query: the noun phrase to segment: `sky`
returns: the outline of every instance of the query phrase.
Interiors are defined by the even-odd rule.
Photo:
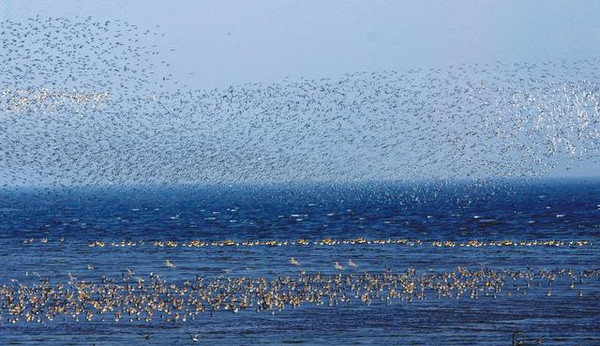
[[[508,64],[516,62],[573,61],[600,57],[600,1],[592,0],[572,2],[551,0],[529,1],[520,0],[456,1],[412,1],[392,0],[346,1],[268,0],[246,1],[241,0],[207,1],[186,0],[172,1],[135,0],[129,1],[110,0],[98,1],[64,0],[0,0],[0,19],[19,21],[38,15],[45,17],[92,17],[96,20],[118,19],[165,34],[158,39],[162,54],[169,63],[173,78],[193,89],[211,89],[256,82],[276,83],[285,79],[339,77],[349,72],[372,71],[404,71],[415,68],[446,68],[452,64],[493,63],[498,61]],[[571,170],[566,175],[573,176],[599,175],[598,163],[595,159]],[[553,174],[566,174],[559,169]]]
[[[18,20],[37,15],[62,17],[89,16],[99,19],[121,19],[143,27],[152,27],[165,34],[163,41],[170,49],[165,53],[171,64],[176,78],[193,88],[206,89],[252,82],[277,82],[287,76],[315,78],[340,76],[347,72],[361,71],[406,70],[412,68],[445,67],[452,64],[479,62],[532,62],[586,59],[599,56],[600,48],[600,1],[525,0],[447,1],[416,0],[412,1],[395,0],[383,1],[260,0],[256,1],[232,0],[208,1],[187,0],[169,1],[139,0],[126,1],[116,0],[91,1],[71,0],[1,0],[0,18]]]

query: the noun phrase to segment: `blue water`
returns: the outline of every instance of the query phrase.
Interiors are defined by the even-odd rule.
[[[52,284],[68,282],[71,277],[98,282],[104,277],[118,281],[128,269],[147,279],[152,273],[177,286],[198,276],[216,278],[296,276],[302,270],[309,274],[338,274],[333,262],[344,264],[343,274],[402,272],[413,267],[418,273],[452,271],[458,267],[506,270],[550,270],[569,268],[576,272],[600,269],[600,181],[582,179],[484,184],[480,187],[467,183],[441,184],[394,184],[390,183],[227,186],[132,187],[1,190],[0,195],[0,285],[34,285],[47,278]],[[173,322],[157,319],[149,323],[126,319],[116,322],[111,319],[74,322],[69,318],[39,323],[8,323],[8,313],[0,308],[0,343],[113,344],[131,343],[184,344],[194,343],[187,333],[198,334],[199,344],[272,344],[291,343],[322,344],[510,344],[516,330],[529,342],[542,337],[543,344],[600,344],[600,278],[591,275],[573,291],[567,279],[556,279],[549,298],[545,286],[523,295],[439,300],[433,295],[424,300],[364,303],[357,301],[334,306],[309,304],[279,312],[247,310],[234,314],[228,311],[202,312],[193,320]],[[473,240],[488,242],[507,240],[520,241],[588,241],[585,246],[431,247],[433,240],[463,243]],[[252,246],[158,247],[153,242],[171,240],[180,243],[198,240],[207,242],[277,240],[282,246]],[[324,239],[404,239],[420,242],[414,246],[394,244],[318,245]],[[111,246],[111,244],[131,241],[135,246]],[[105,242],[106,247],[89,247],[95,241]],[[307,239],[309,245],[291,245],[300,239]],[[359,265],[355,269],[346,265],[349,258]],[[291,265],[288,258],[295,257],[301,265]],[[175,269],[165,266],[166,259],[175,264]]]

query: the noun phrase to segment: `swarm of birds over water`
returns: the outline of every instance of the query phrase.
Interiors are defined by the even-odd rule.
[[[45,192],[78,187],[124,187],[126,192],[146,187],[206,184],[263,188],[270,183],[306,183],[332,182],[332,189],[318,190],[318,194],[336,190],[336,183],[350,186],[362,195],[362,181],[379,186],[363,193],[379,195],[376,201],[403,205],[445,195],[439,187],[455,179],[502,184],[508,178],[540,178],[557,168],[598,161],[600,157],[600,56],[578,61],[472,63],[440,68],[350,72],[344,75],[320,78],[284,78],[278,83],[251,83],[221,88],[197,90],[178,83],[156,39],[162,34],[124,21],[87,18],[46,18],[38,16],[22,22],[0,21],[0,188],[46,187]],[[569,250],[576,256],[593,252],[596,240],[560,237],[556,239],[471,239],[335,238],[267,239],[257,231],[254,239],[198,239],[182,237],[134,239],[110,238],[110,231],[98,231],[98,239],[54,235],[46,224],[42,234],[35,229],[19,240],[15,251],[55,253],[64,269],[72,250],[75,256],[89,256],[74,271],[66,278],[48,263],[22,264],[26,275],[0,280],[0,326],[13,323],[18,331],[25,323],[80,322],[138,323],[191,322],[209,314],[263,312],[274,314],[286,310],[326,305],[360,308],[364,305],[424,304],[433,300],[440,306],[458,300],[482,300],[517,306],[525,295],[534,302],[587,303],[596,299],[600,273],[599,268],[489,268],[479,264],[477,268],[449,267],[444,260],[437,269],[396,268],[369,273],[369,261],[359,256],[343,257],[334,251],[370,247],[387,250],[449,253],[444,259],[453,260],[454,254],[473,251],[503,253],[558,248],[561,257]],[[224,254],[218,261],[228,261],[235,252],[247,254],[255,246],[268,253],[273,246],[286,248],[283,273],[232,275],[232,268],[221,269],[228,275],[213,274],[221,267],[195,270],[178,251],[201,255],[204,248]],[[134,262],[114,277],[101,276],[104,261],[92,261],[93,255],[110,256],[116,252],[127,255],[139,250],[164,255],[148,275],[136,275]],[[324,274],[313,270],[322,265],[307,254],[327,248],[333,250]],[[467,204],[476,196],[451,193],[452,203]],[[474,215],[476,224],[493,226],[498,220]],[[273,201],[285,200],[296,193],[275,191]],[[186,275],[170,282],[155,272],[165,273]],[[387,182],[403,182],[401,192],[388,188]],[[513,344],[525,343],[522,332],[513,333]],[[289,221],[302,222],[309,215],[291,214]],[[191,342],[198,343],[199,333],[187,333]],[[57,215],[65,229],[70,225],[64,216]],[[139,270],[148,274],[150,258]],[[359,197],[348,191],[347,201]],[[80,232],[92,229],[81,223]],[[269,264],[274,258],[260,256]],[[433,184],[411,184],[417,180]]]
[[[0,25],[0,174],[4,186],[170,185],[191,183],[316,181],[433,180],[540,177],[564,162],[575,165],[581,160],[597,160],[600,149],[600,60],[596,58],[571,62],[465,64],[443,68],[396,71],[356,72],[333,78],[284,80],[279,83],[254,83],[209,90],[191,90],[174,81],[159,47],[151,41],[159,34],[122,21],[34,17],[25,22],[3,21]]]
[[[399,272],[341,274],[329,275],[318,273],[309,274],[302,272],[296,276],[280,276],[276,278],[256,277],[226,277],[206,278],[200,276],[182,283],[169,283],[155,274],[145,278],[135,276],[129,269],[119,281],[104,277],[100,282],[80,280],[71,275],[68,282],[51,283],[48,279],[32,285],[0,285],[0,318],[5,317],[9,323],[31,322],[46,323],[56,320],[89,321],[107,320],[135,322],[150,322],[154,319],[172,322],[184,322],[194,320],[198,314],[225,312],[236,313],[246,310],[276,312],[305,305],[349,306],[356,303],[369,305],[378,302],[389,304],[429,299],[498,299],[529,294],[552,296],[552,288],[562,288],[580,299],[584,298],[583,288],[587,281],[597,281],[600,277],[600,271],[596,269],[573,270],[568,268],[549,270],[530,268],[520,270],[483,268],[473,269],[459,267],[449,271],[428,271],[419,273],[414,268]],[[337,261],[336,266],[342,267]]]

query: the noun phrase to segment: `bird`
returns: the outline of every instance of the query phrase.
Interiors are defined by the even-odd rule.
[[[289,258],[289,263],[296,266],[299,266],[300,264],[296,258],[292,257]]]
[[[166,259],[165,262],[165,266],[172,269],[177,267],[175,265],[174,263],[173,263],[168,259]]]
[[[359,266],[351,259],[349,259],[348,262],[348,266],[351,267],[356,268]]]
[[[340,262],[336,262],[334,263],[334,267],[336,270],[340,270],[340,271],[344,270],[344,267],[343,266],[338,263]]]
[[[198,342],[199,340],[199,335],[198,333],[194,334],[187,332],[189,333],[187,333],[189,337],[192,342]]]

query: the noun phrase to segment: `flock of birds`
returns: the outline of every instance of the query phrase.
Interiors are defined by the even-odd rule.
[[[468,64],[434,69],[351,73],[335,78],[285,80],[271,84],[255,83],[210,90],[192,90],[177,83],[154,40],[157,33],[120,21],[34,17],[25,22],[0,21],[0,184],[8,187],[32,186],[170,185],[186,183],[324,181],[489,179],[493,178],[540,177],[558,166],[597,159],[600,152],[600,115],[599,58],[570,62]]]
[[[193,90],[176,82],[155,40],[159,34],[122,21],[95,21],[91,18],[44,18],[37,16],[25,22],[0,21],[0,187],[47,186],[133,186],[214,183],[313,182],[324,181],[447,181],[466,178],[477,181],[520,177],[537,178],[560,166],[596,161],[600,156],[600,58],[569,62],[467,64],[442,68],[347,73],[342,77],[285,79],[278,83],[254,83],[209,90]],[[169,283],[155,274],[143,279],[128,269],[118,281],[105,277],[99,282],[80,280],[72,276],[67,283],[42,282],[26,285],[14,280],[0,287],[0,323],[47,322],[57,319],[87,320],[174,321],[194,320],[202,312],[255,310],[273,312],[304,305],[341,304],[422,300],[431,297],[454,299],[522,295],[542,286],[547,296],[562,281],[581,298],[585,281],[600,278],[600,270],[528,269],[523,271],[461,268],[451,271],[358,273],[359,264],[351,260],[332,263],[337,275],[301,272],[296,276],[198,278],[180,283]],[[593,245],[589,240],[424,241],[412,239],[340,239],[288,240],[91,241],[91,248],[152,246],[159,248],[282,246],[390,245],[445,247],[579,247]],[[25,240],[23,244],[49,244],[49,238]],[[289,266],[301,267],[301,259],[289,257]],[[167,259],[163,266],[173,270],[178,264]],[[190,334],[191,341],[198,342],[198,334]]]
[[[569,62],[465,64],[440,68],[348,73],[342,77],[285,79],[278,83],[254,83],[209,90],[193,90],[176,81],[155,40],[159,34],[119,20],[96,21],[91,18],[44,18],[37,16],[25,22],[0,21],[0,187],[149,186],[225,183],[407,181],[446,182],[457,179],[482,180],[541,177],[558,167],[570,167],[581,162],[597,162],[600,157],[600,58]],[[344,305],[431,299],[497,299],[543,290],[549,298],[554,287],[569,288],[583,299],[585,282],[600,279],[600,269],[457,269],[450,271],[359,272],[359,265],[352,260],[332,262],[336,274],[306,273],[273,277],[202,277],[172,284],[153,273],[143,278],[128,269],[119,279],[80,280],[71,275],[67,283],[53,282],[32,271],[42,281],[25,285],[14,278],[0,285],[0,325],[28,322],[48,323],[54,320],[92,321],[187,322],[202,313],[249,310],[275,312],[307,305]],[[157,248],[392,245],[455,248],[555,247],[576,248],[593,245],[590,240],[510,240],[430,241],[414,239],[358,239],[245,240],[154,240],[90,241],[89,248],[151,246]],[[30,238],[22,244],[51,244],[54,240]],[[289,257],[288,265],[300,270],[302,258]],[[174,270],[178,264],[167,258],[163,266]],[[188,334],[192,342],[199,342],[199,334]],[[521,334],[513,336],[513,343],[523,339]],[[86,270],[97,270],[90,263]]]
[[[484,241],[480,240],[458,241],[444,240],[425,241],[417,239],[369,239],[362,237],[348,239],[338,239],[326,238],[318,240],[301,239],[297,240],[252,240],[236,241],[229,239],[208,241],[198,240],[177,241],[173,240],[161,241],[130,240],[112,241],[107,242],[98,240],[89,242],[88,247],[93,248],[115,247],[128,248],[142,247],[146,245],[162,248],[168,248],[231,247],[256,247],[260,246],[269,247],[294,246],[339,246],[382,245],[393,245],[410,247],[423,246],[450,248],[459,247],[473,248],[492,247],[564,247],[575,248],[594,245],[592,241],[588,240],[523,240],[517,241],[508,239]],[[31,238],[22,243],[31,245],[35,240]],[[49,243],[48,238],[43,238],[38,242],[45,244]]]
[[[71,275],[68,282],[52,284],[47,279],[33,285],[13,284],[0,286],[0,321],[4,315],[8,323],[30,322],[45,323],[58,319],[80,321],[107,320],[137,322],[151,322],[156,319],[169,322],[184,322],[195,319],[197,315],[206,312],[213,314],[219,311],[239,312],[245,310],[280,312],[286,308],[297,308],[303,305],[350,305],[357,302],[368,304],[380,301],[390,304],[396,301],[422,300],[433,297],[439,299],[494,299],[516,295],[524,295],[533,290],[545,289],[545,296],[552,297],[552,288],[567,285],[580,298],[584,297],[583,287],[587,281],[600,279],[600,269],[588,269],[577,271],[566,269],[547,270],[530,268],[526,270],[495,270],[484,267],[471,270],[459,267],[450,271],[427,271],[419,273],[414,269],[396,273],[389,271],[377,274],[367,272],[329,275],[319,273],[309,274],[302,270],[297,276],[259,277],[225,277],[207,278],[199,276],[194,280],[177,283],[169,283],[151,272],[149,279],[136,276],[130,269],[122,274],[121,280],[115,280],[105,277],[99,282],[80,280]]]

